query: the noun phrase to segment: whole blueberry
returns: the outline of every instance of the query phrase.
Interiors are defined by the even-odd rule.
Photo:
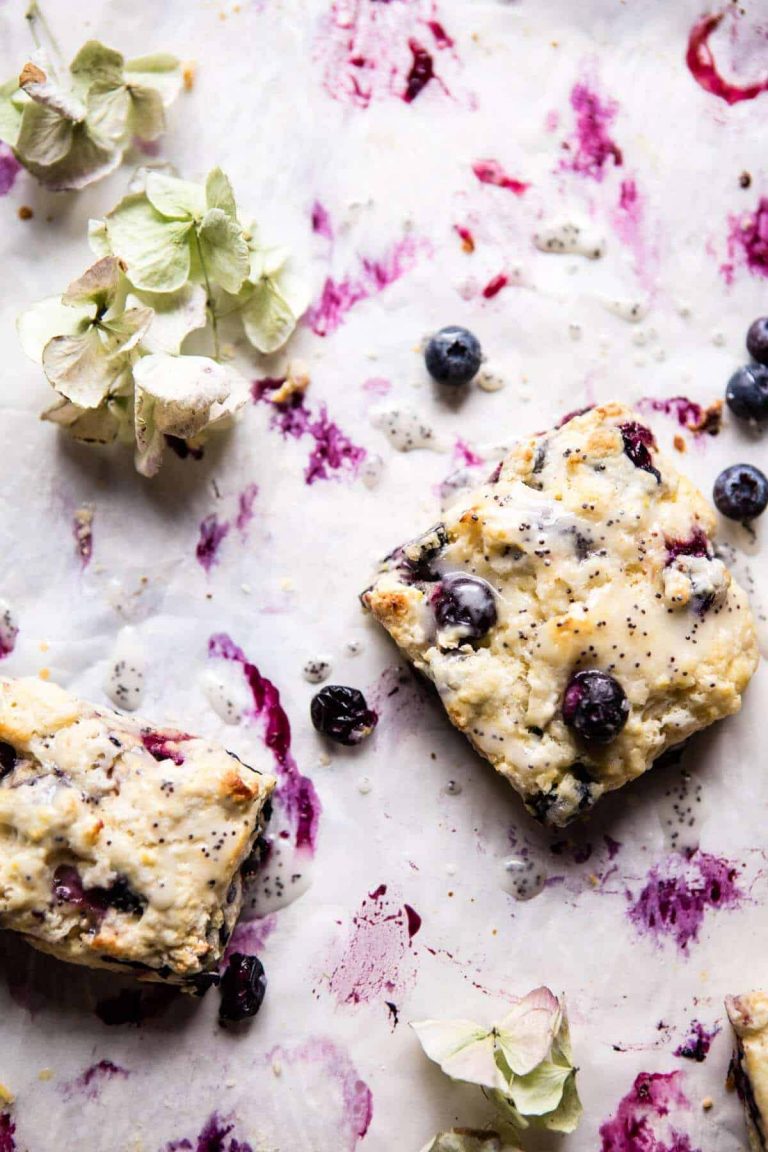
[[[17,758],[15,748],[10,744],[4,741],[0,741],[0,780],[14,770]]]
[[[768,420],[768,368],[760,364],[751,364],[740,367],[731,377],[726,388],[726,401],[733,414],[740,419],[761,423]]]
[[[478,372],[482,358],[481,346],[477,338],[468,330],[458,326],[448,326],[440,330],[429,339],[425,351],[425,361],[428,372],[438,382],[446,385],[459,386],[469,383]]]
[[[219,1020],[223,1023],[236,1023],[256,1015],[261,1007],[264,999],[267,983],[263,965],[257,957],[234,952],[229,957],[228,964],[219,984],[221,999],[219,1010]]]
[[[563,699],[562,712],[564,722],[586,741],[595,744],[609,744],[618,736],[628,719],[630,706],[623,688],[613,676],[599,670],[584,670],[575,673],[568,682]]]
[[[768,480],[762,471],[750,464],[737,464],[725,469],[716,479],[713,491],[713,499],[718,510],[728,518],[742,522],[752,520],[763,512],[768,502]]]
[[[768,365],[768,317],[760,317],[753,322],[747,332],[746,343],[747,349],[755,361],[762,365]]]
[[[455,573],[444,577],[433,601],[436,620],[439,628],[456,628],[461,639],[475,641],[481,639],[497,623],[497,611],[494,591],[486,581],[466,573]]]
[[[358,689],[339,685],[329,685],[320,690],[312,699],[310,707],[311,719],[315,729],[335,742],[349,746],[358,744],[372,732],[378,721],[377,713],[369,708],[364,696]]]

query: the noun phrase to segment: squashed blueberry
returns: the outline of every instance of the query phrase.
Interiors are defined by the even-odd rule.
[[[653,463],[653,459],[649,449],[655,447],[655,439],[650,429],[636,421],[630,421],[620,426],[625,453],[636,467],[655,476],[658,483],[661,479],[660,473]]]
[[[4,741],[0,741],[0,780],[14,770],[17,758],[15,749],[12,745]]]
[[[455,628],[461,640],[475,641],[481,639],[497,623],[497,611],[494,591],[485,580],[463,573],[455,573],[444,577],[433,601],[436,620],[440,629]]]
[[[468,330],[458,326],[448,326],[435,333],[428,342],[425,351],[425,361],[428,372],[439,383],[456,386],[468,384],[478,372],[482,358],[481,346],[476,337]]]
[[[763,365],[768,365],[768,317],[760,317],[753,322],[747,332],[746,343],[748,352],[757,363]]]
[[[623,688],[612,676],[599,670],[581,670],[572,676],[565,690],[562,707],[564,722],[586,741],[596,744],[609,744],[616,738],[626,723],[629,715],[630,707]]]
[[[329,685],[318,692],[312,699],[310,707],[311,720],[315,729],[332,740],[346,746],[356,745],[371,734],[378,721],[377,713],[369,708],[363,694],[357,689],[351,687],[338,685]]]
[[[768,503],[768,479],[762,471],[750,464],[737,464],[725,469],[716,479],[713,491],[713,499],[718,510],[727,518],[743,522],[752,520],[762,513]]]
[[[256,1015],[261,1007],[265,996],[267,982],[263,965],[257,957],[234,952],[229,958],[228,964],[219,984],[221,999],[219,1010],[219,1021],[223,1023],[236,1023]]]
[[[751,364],[740,367],[729,380],[726,391],[726,401],[730,409],[737,418],[761,423],[768,420],[768,369],[760,364]]]

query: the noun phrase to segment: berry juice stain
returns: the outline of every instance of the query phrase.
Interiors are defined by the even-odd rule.
[[[304,473],[305,484],[310,485],[319,480],[338,479],[343,474],[356,476],[367,455],[366,450],[352,441],[329,417],[325,404],[316,409],[309,407],[303,393],[295,393],[284,401],[273,403],[268,395],[284,382],[270,378],[255,381],[251,391],[254,402],[268,402],[272,408],[270,426],[280,432],[284,439],[301,439],[308,436],[314,441]]]
[[[686,954],[691,943],[697,941],[705,916],[716,910],[738,907],[744,896],[737,882],[738,870],[728,861],[696,849],[671,853],[649,871],[645,885],[637,896],[627,893],[629,901],[628,917],[640,934],[651,936],[659,946],[668,939],[674,941],[681,953]]]
[[[630,1092],[622,1098],[614,1115],[601,1126],[599,1132],[601,1140],[600,1152],[696,1152],[687,1134],[675,1126],[673,1116],[690,1111],[690,1104],[681,1086],[682,1077],[679,1072],[667,1073],[640,1073],[636,1078]]]
[[[563,146],[569,154],[561,160],[559,167],[561,171],[569,171],[599,182],[603,180],[607,166],[620,167],[624,164],[622,151],[612,138],[610,132],[618,112],[618,105],[615,101],[602,99],[585,81],[573,86],[570,97],[571,107],[577,118],[574,138]]]
[[[728,285],[733,282],[736,267],[746,267],[751,275],[763,278],[768,277],[768,197],[761,197],[753,212],[729,217],[729,231],[727,239],[728,260],[721,266],[720,272]]]
[[[691,1021],[686,1038],[675,1050],[673,1055],[699,1063],[704,1062],[709,1053],[712,1042],[722,1029],[716,1025],[713,1029],[708,1029],[699,1021],[695,1019]]]
[[[225,522],[220,522],[216,514],[212,513],[202,520],[199,527],[199,537],[195,551],[196,559],[206,572],[210,573],[211,569],[218,561],[219,549],[229,533],[229,524]]]
[[[11,149],[3,143],[0,143],[0,197],[9,193],[13,187],[17,176],[21,169],[21,166],[15,157]]]
[[[409,905],[400,903],[388,894],[387,886],[382,884],[365,898],[353,919],[350,934],[328,980],[329,990],[339,1004],[353,1005],[393,999],[409,985],[415,976],[411,941],[421,928],[421,916]]]
[[[0,659],[7,657],[14,651],[19,630],[15,614],[9,604],[4,600],[0,598]]]
[[[0,1152],[16,1152],[17,1146],[15,1142],[15,1137],[16,1127],[9,1113],[5,1112],[0,1112]]]
[[[703,16],[692,28],[689,35],[686,56],[686,64],[696,82],[706,91],[732,105],[745,101],[753,100],[768,89],[768,76],[759,81],[742,85],[725,79],[720,73],[710,43],[710,38],[720,25],[726,13],[722,12]]]
[[[409,47],[413,60],[406,79],[406,85],[402,97],[405,103],[411,103],[434,77],[434,61],[432,55],[416,40],[412,38],[409,42]]]
[[[704,434],[717,435],[722,427],[722,403],[718,401],[705,407],[683,395],[678,395],[666,398],[648,397],[641,398],[634,404],[638,411],[660,413],[676,420],[679,426],[697,436]]]
[[[472,165],[472,171],[481,183],[508,190],[512,192],[518,197],[523,196],[529,188],[530,184],[508,175],[499,162],[493,159],[477,160]]]
[[[98,1098],[104,1084],[115,1079],[127,1079],[131,1074],[128,1070],[107,1059],[103,1059],[84,1070],[82,1074],[75,1079],[60,1086],[62,1093],[67,1099],[78,1095],[89,1100],[94,1100]]]
[[[192,1139],[185,1138],[173,1140],[166,1144],[163,1152],[181,1152],[181,1150],[192,1152],[254,1152],[252,1145],[232,1135],[236,1129],[235,1123],[224,1119],[215,1111],[207,1120],[198,1135]]]
[[[495,276],[486,284],[482,290],[482,296],[486,299],[493,299],[502,289],[508,285],[509,281],[508,277],[505,273],[500,273]]]

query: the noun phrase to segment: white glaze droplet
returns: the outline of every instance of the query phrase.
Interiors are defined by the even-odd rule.
[[[541,251],[552,254],[577,254],[592,260],[596,260],[605,254],[605,240],[589,223],[577,223],[571,220],[550,222],[533,234],[534,246]]]
[[[526,901],[535,897],[544,889],[546,882],[546,870],[532,858],[509,857],[503,863],[502,888],[519,901]]]
[[[327,679],[331,671],[332,666],[330,660],[321,657],[308,660],[303,667],[303,676],[309,683],[316,684],[320,683]]]
[[[607,310],[622,319],[630,323],[637,323],[643,320],[648,312],[648,304],[645,300],[631,299],[617,299],[606,299],[602,302]]]
[[[399,451],[406,452],[421,449],[427,449],[439,452],[447,451],[447,443],[439,438],[434,430],[420,414],[414,410],[406,407],[375,410],[371,415],[371,423],[385,434],[394,448]]]
[[[368,795],[372,789],[372,783],[369,777],[363,776],[359,778],[357,785],[358,789],[361,795]]]
[[[215,669],[205,669],[200,678],[201,687],[212,708],[225,723],[234,725],[239,723],[250,702],[244,676],[240,672],[240,665],[228,664],[224,662],[216,662],[219,666]]]
[[[145,660],[143,650],[134,628],[126,625],[119,633],[109,662],[104,683],[104,691],[117,708],[127,711],[135,711],[140,705],[143,697]]]
[[[364,485],[370,489],[377,487],[381,479],[384,463],[383,458],[377,454],[369,454],[364,461],[360,469],[360,476]]]
[[[460,794],[462,792],[462,788],[461,784],[451,779],[444,788],[445,793],[452,796]]]
[[[352,640],[347,642],[345,646],[347,653],[354,656],[361,653],[363,649],[362,641]]]

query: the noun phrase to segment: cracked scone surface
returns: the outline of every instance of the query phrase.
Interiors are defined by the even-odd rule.
[[[765,1152],[768,1133],[768,995],[761,990],[746,994],[726,997],[726,1009],[736,1040],[736,1049],[731,1067],[735,1085],[744,1105],[750,1152]]]
[[[184,733],[162,730],[82,701],[53,684],[30,679],[0,680],[0,926],[20,932],[36,947],[65,960],[94,967],[129,970],[140,978],[189,983],[215,968],[241,909],[241,868],[253,850],[276,780],[246,765],[225,749]]]
[[[641,775],[667,749],[740,707],[741,695],[758,663],[754,622],[746,596],[713,550],[714,512],[701,493],[658,452],[652,434],[633,410],[611,403],[574,416],[553,430],[519,443],[486,482],[458,500],[428,533],[391,553],[362,600],[415,666],[434,683],[451,720],[511,783],[537,818],[556,827],[564,825],[606,793]],[[624,689],[631,709],[623,731],[607,746],[586,745],[563,721],[562,700],[569,679],[577,670],[595,668],[611,674]],[[475,640],[445,623],[444,588],[460,572],[484,581],[495,608],[495,622]]]

